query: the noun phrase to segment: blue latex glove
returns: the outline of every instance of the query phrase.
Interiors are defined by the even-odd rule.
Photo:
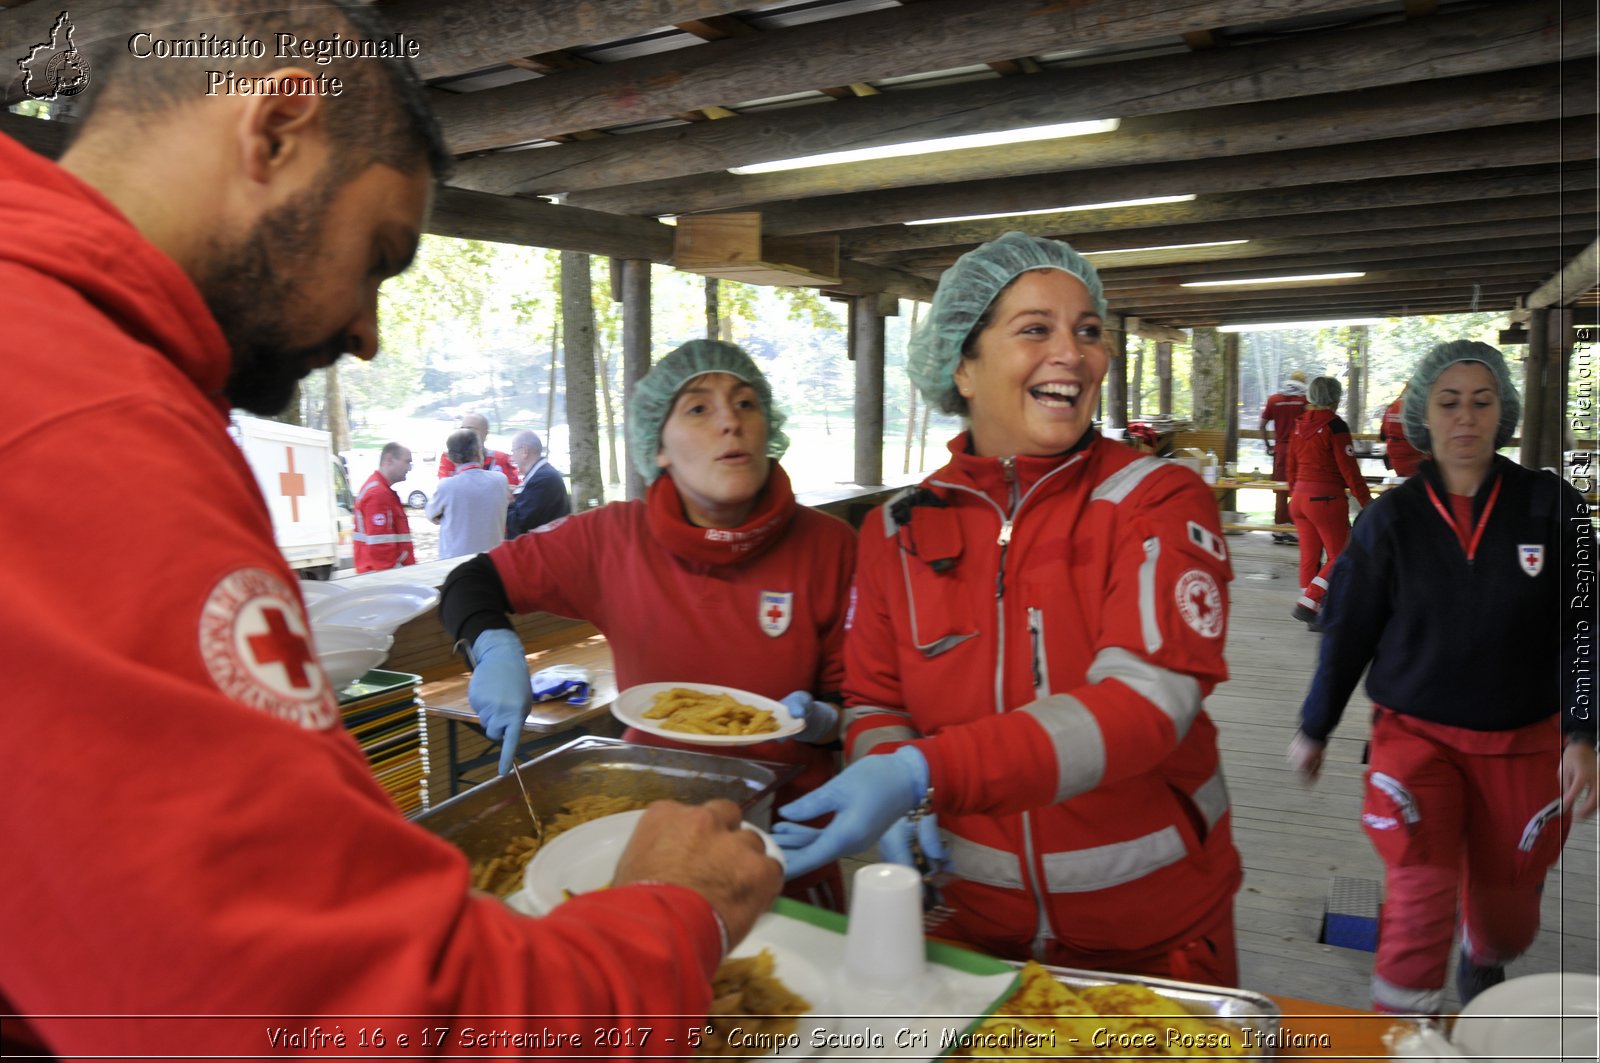
[[[903,817],[890,826],[878,843],[880,855],[887,861],[916,868],[921,874],[930,875],[945,870],[948,866],[948,852],[943,838],[938,829],[937,816],[930,813],[914,820],[909,816]],[[913,838],[921,851],[925,861],[919,863],[913,850]]]
[[[782,699],[782,703],[792,718],[805,720],[805,727],[792,739],[812,743],[820,741],[831,733],[839,718],[839,709],[830,703],[814,700],[808,691],[796,691]]]
[[[503,740],[499,764],[499,775],[511,772],[524,723],[532,706],[530,675],[523,645],[515,631],[507,629],[487,629],[478,636],[471,649],[475,664],[468,687],[468,700],[490,740]]]
[[[868,755],[819,788],[778,809],[787,820],[808,820],[833,812],[833,820],[824,828],[808,827],[796,822],[777,822],[771,833],[778,845],[786,851],[786,877],[792,879],[849,854],[858,852],[876,843],[895,821],[920,805],[929,787],[929,770],[925,757],[914,747],[905,746],[888,755]]]

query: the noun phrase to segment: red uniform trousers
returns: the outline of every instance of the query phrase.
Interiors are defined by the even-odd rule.
[[[1345,488],[1342,484],[1323,484],[1302,482],[1295,485],[1290,500],[1290,508],[1299,541],[1299,579],[1302,589],[1299,604],[1316,611],[1327,590],[1327,579],[1334,563],[1348,541],[1350,526]]]
[[[1288,451],[1289,440],[1279,440],[1273,455],[1272,475],[1275,481],[1284,481],[1287,473]],[[1274,491],[1275,504],[1274,523],[1280,525],[1291,523],[1290,491]]]
[[[1452,938],[1458,917],[1462,927],[1462,948],[1474,963],[1499,966],[1529,947],[1538,931],[1540,897],[1546,873],[1559,856],[1572,822],[1561,814],[1559,772],[1562,742],[1558,715],[1513,731],[1476,732],[1406,716],[1378,706],[1374,720],[1363,810],[1363,826],[1387,870],[1373,985],[1373,1008],[1387,1012],[1441,1012]]]

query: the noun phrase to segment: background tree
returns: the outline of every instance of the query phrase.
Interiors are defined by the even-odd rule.
[[[596,396],[594,308],[590,256],[574,252],[561,252],[562,321],[564,342],[564,363],[567,383],[566,402],[571,487],[575,508],[580,510],[605,500],[598,446],[598,418]]]

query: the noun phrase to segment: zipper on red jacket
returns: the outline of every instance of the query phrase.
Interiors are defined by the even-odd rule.
[[[1013,455],[999,459],[1004,480],[1007,484],[1010,501],[1009,510],[1002,515],[1002,521],[997,540],[999,548],[996,583],[996,597],[997,601],[1003,598],[1004,590],[1004,573],[1005,557],[1012,532],[1013,522],[1019,503],[1019,490],[1015,473],[1015,459]]]

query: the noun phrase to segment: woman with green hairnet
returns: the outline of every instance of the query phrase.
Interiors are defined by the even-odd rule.
[[[439,615],[452,636],[470,648],[469,700],[490,739],[502,741],[501,774],[509,772],[532,700],[526,652],[507,615],[540,610],[591,621],[610,641],[619,688],[655,682],[701,682],[729,686],[782,701],[806,725],[795,738],[737,747],[738,756],[797,765],[801,772],[778,793],[781,801],[804,794],[834,774],[838,710],[820,698],[838,698],[843,682],[842,647],[856,537],[847,523],[797,503],[779,459],[789,445],[766,378],[741,347],[712,340],[693,340],[668,353],[638,384],[629,404],[627,426],[640,472],[650,485],[645,499],[612,504],[552,521],[456,568],[443,588]],[[787,895],[837,909],[844,899],[837,866],[831,863],[789,883]],[[675,744],[630,729],[628,740],[667,747]]]
[[[1548,472],[1528,469],[1496,453],[1515,433],[1521,402],[1500,351],[1483,342],[1455,341],[1434,347],[1418,362],[1407,387],[1401,415],[1409,442],[1428,456],[1413,477],[1380,497],[1362,514],[1332,572],[1323,609],[1321,655],[1289,753],[1290,763],[1310,782],[1318,776],[1327,744],[1362,676],[1373,705],[1362,824],[1387,873],[1372,985],[1373,1007],[1382,1011],[1437,1013],[1450,1009],[1444,994],[1453,939],[1461,930],[1456,985],[1460,1004],[1506,977],[1506,965],[1535,941],[1545,874],[1558,858],[1572,823],[1596,812],[1596,732],[1586,647],[1593,647],[1593,532],[1588,505],[1574,487]]]
[[[846,752],[851,765],[833,781],[779,811],[794,820],[834,813],[825,829],[781,822],[773,829],[794,874],[877,843],[890,860],[948,865],[944,901],[955,913],[936,931],[998,955],[1082,968],[1138,972],[1224,984],[1236,982],[1232,901],[1241,877],[1213,726],[1200,701],[1226,674],[1223,653],[1230,568],[1212,495],[1195,473],[1103,439],[1092,425],[1109,354],[1103,338],[1105,303],[1095,269],[1066,243],[1010,233],[963,256],[940,280],[927,321],[910,342],[910,377],[933,405],[968,417],[971,429],[950,442],[950,463],[869,516],[860,533],[855,605],[846,650]]]

